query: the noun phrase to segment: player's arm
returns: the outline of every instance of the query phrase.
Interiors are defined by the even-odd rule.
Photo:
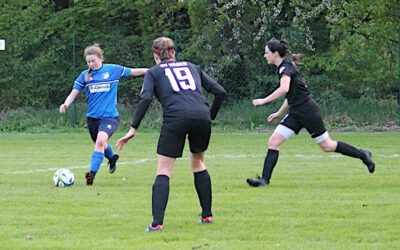
[[[136,129],[140,126],[141,121],[146,113],[151,103],[153,97],[154,89],[154,81],[153,77],[150,73],[146,73],[148,74],[145,74],[144,82],[142,88],[140,98],[134,118],[130,126]]]
[[[286,98],[285,100],[280,108],[276,113],[280,116],[281,116],[286,113],[286,110],[287,112],[289,105],[288,107],[288,102]]]
[[[204,87],[206,90],[214,95],[214,99],[210,109],[210,116],[213,121],[216,117],[224,99],[226,94],[226,92],[224,88],[214,80],[214,79],[204,72],[200,70],[202,83]]]
[[[277,112],[270,114],[267,119],[269,123],[270,122],[271,122],[280,117],[284,114],[285,114],[288,109],[288,102],[286,98],[282,105]]]
[[[131,71],[130,76],[140,76],[145,75],[145,74],[148,70],[148,68],[131,68]]]
[[[148,72],[145,76],[144,83],[142,87],[140,99],[139,103],[137,107],[137,111],[136,111],[129,131],[121,138],[117,141],[116,146],[118,150],[122,150],[125,144],[131,139],[135,136],[136,132],[140,125],[141,121],[146,113],[151,103],[154,91],[154,81],[152,75]]]
[[[79,94],[79,90],[78,90],[74,88],[71,92],[66,99],[63,104],[60,105],[59,112],[61,113],[65,113],[70,105],[75,99],[78,94]]]
[[[283,74],[280,81],[280,86],[272,93],[266,97],[265,98],[255,99],[252,102],[254,106],[263,105],[271,102],[281,97],[286,95],[289,90],[291,78],[288,76],[284,74]]]

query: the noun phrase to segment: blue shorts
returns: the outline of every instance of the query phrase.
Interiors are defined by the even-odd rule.
[[[87,117],[87,126],[89,130],[90,135],[94,143],[97,139],[97,133],[101,131],[107,133],[109,138],[110,138],[117,129],[119,125],[119,117],[111,118],[98,119],[89,117]]]

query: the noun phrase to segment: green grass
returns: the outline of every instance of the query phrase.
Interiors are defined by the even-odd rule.
[[[290,139],[281,149],[280,157],[270,186],[266,188],[250,188],[245,182],[246,178],[260,172],[266,149],[268,134],[242,133],[213,133],[206,160],[213,183],[213,209],[215,225],[198,225],[200,209],[187,158],[187,147],[183,158],[178,160],[171,181],[170,196],[164,223],[164,232],[145,233],[144,229],[151,221],[151,191],[155,175],[155,153],[158,133],[139,133],[135,139],[128,144],[122,153],[117,170],[113,175],[108,174],[107,166],[103,165],[92,187],[86,187],[83,175],[87,170],[93,148],[88,133],[79,131],[70,133],[34,134],[0,133],[0,243],[1,249],[397,249],[400,244],[399,234],[400,204],[399,159],[400,137],[399,133],[331,133],[332,137],[372,151],[378,167],[372,176],[359,160],[335,154],[322,153],[309,137],[304,133]],[[55,170],[62,167],[72,168],[76,178],[74,186],[70,188],[53,188],[52,176]],[[126,131],[122,130],[111,139],[112,144]]]

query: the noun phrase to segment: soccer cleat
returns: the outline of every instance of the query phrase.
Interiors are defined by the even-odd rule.
[[[94,177],[95,179],[95,174],[91,172],[87,172],[85,173],[86,183],[88,186],[93,185]]]
[[[200,223],[203,224],[212,224],[214,221],[212,216],[208,216],[203,218],[202,216],[200,219]]]
[[[246,180],[249,185],[254,187],[265,186],[269,184],[270,183],[263,178],[257,175],[257,177],[255,178],[249,178]]]
[[[370,151],[361,149],[360,151],[362,152],[363,156],[361,158],[363,162],[367,167],[370,173],[373,173],[375,169],[375,164],[373,160],[372,159],[372,153]]]
[[[163,230],[163,225],[158,225],[154,227],[153,227],[151,223],[145,230],[147,232],[152,232],[159,231]]]
[[[116,168],[116,163],[119,158],[119,155],[118,154],[114,154],[112,158],[108,160],[110,161],[108,162],[109,166],[109,173],[111,174],[115,172]]]

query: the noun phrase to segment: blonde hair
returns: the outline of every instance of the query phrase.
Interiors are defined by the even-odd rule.
[[[101,49],[99,44],[96,43],[92,45],[85,48],[84,52],[84,56],[86,59],[86,56],[90,55],[94,55],[101,59],[103,62],[104,58],[104,54],[102,49]],[[91,70],[89,69],[85,77],[85,82],[88,82],[91,76]]]
[[[174,51],[174,44],[173,40],[167,37],[159,37],[153,41],[153,52],[158,55],[158,56],[161,60],[161,61],[169,59],[171,59],[175,60]]]

